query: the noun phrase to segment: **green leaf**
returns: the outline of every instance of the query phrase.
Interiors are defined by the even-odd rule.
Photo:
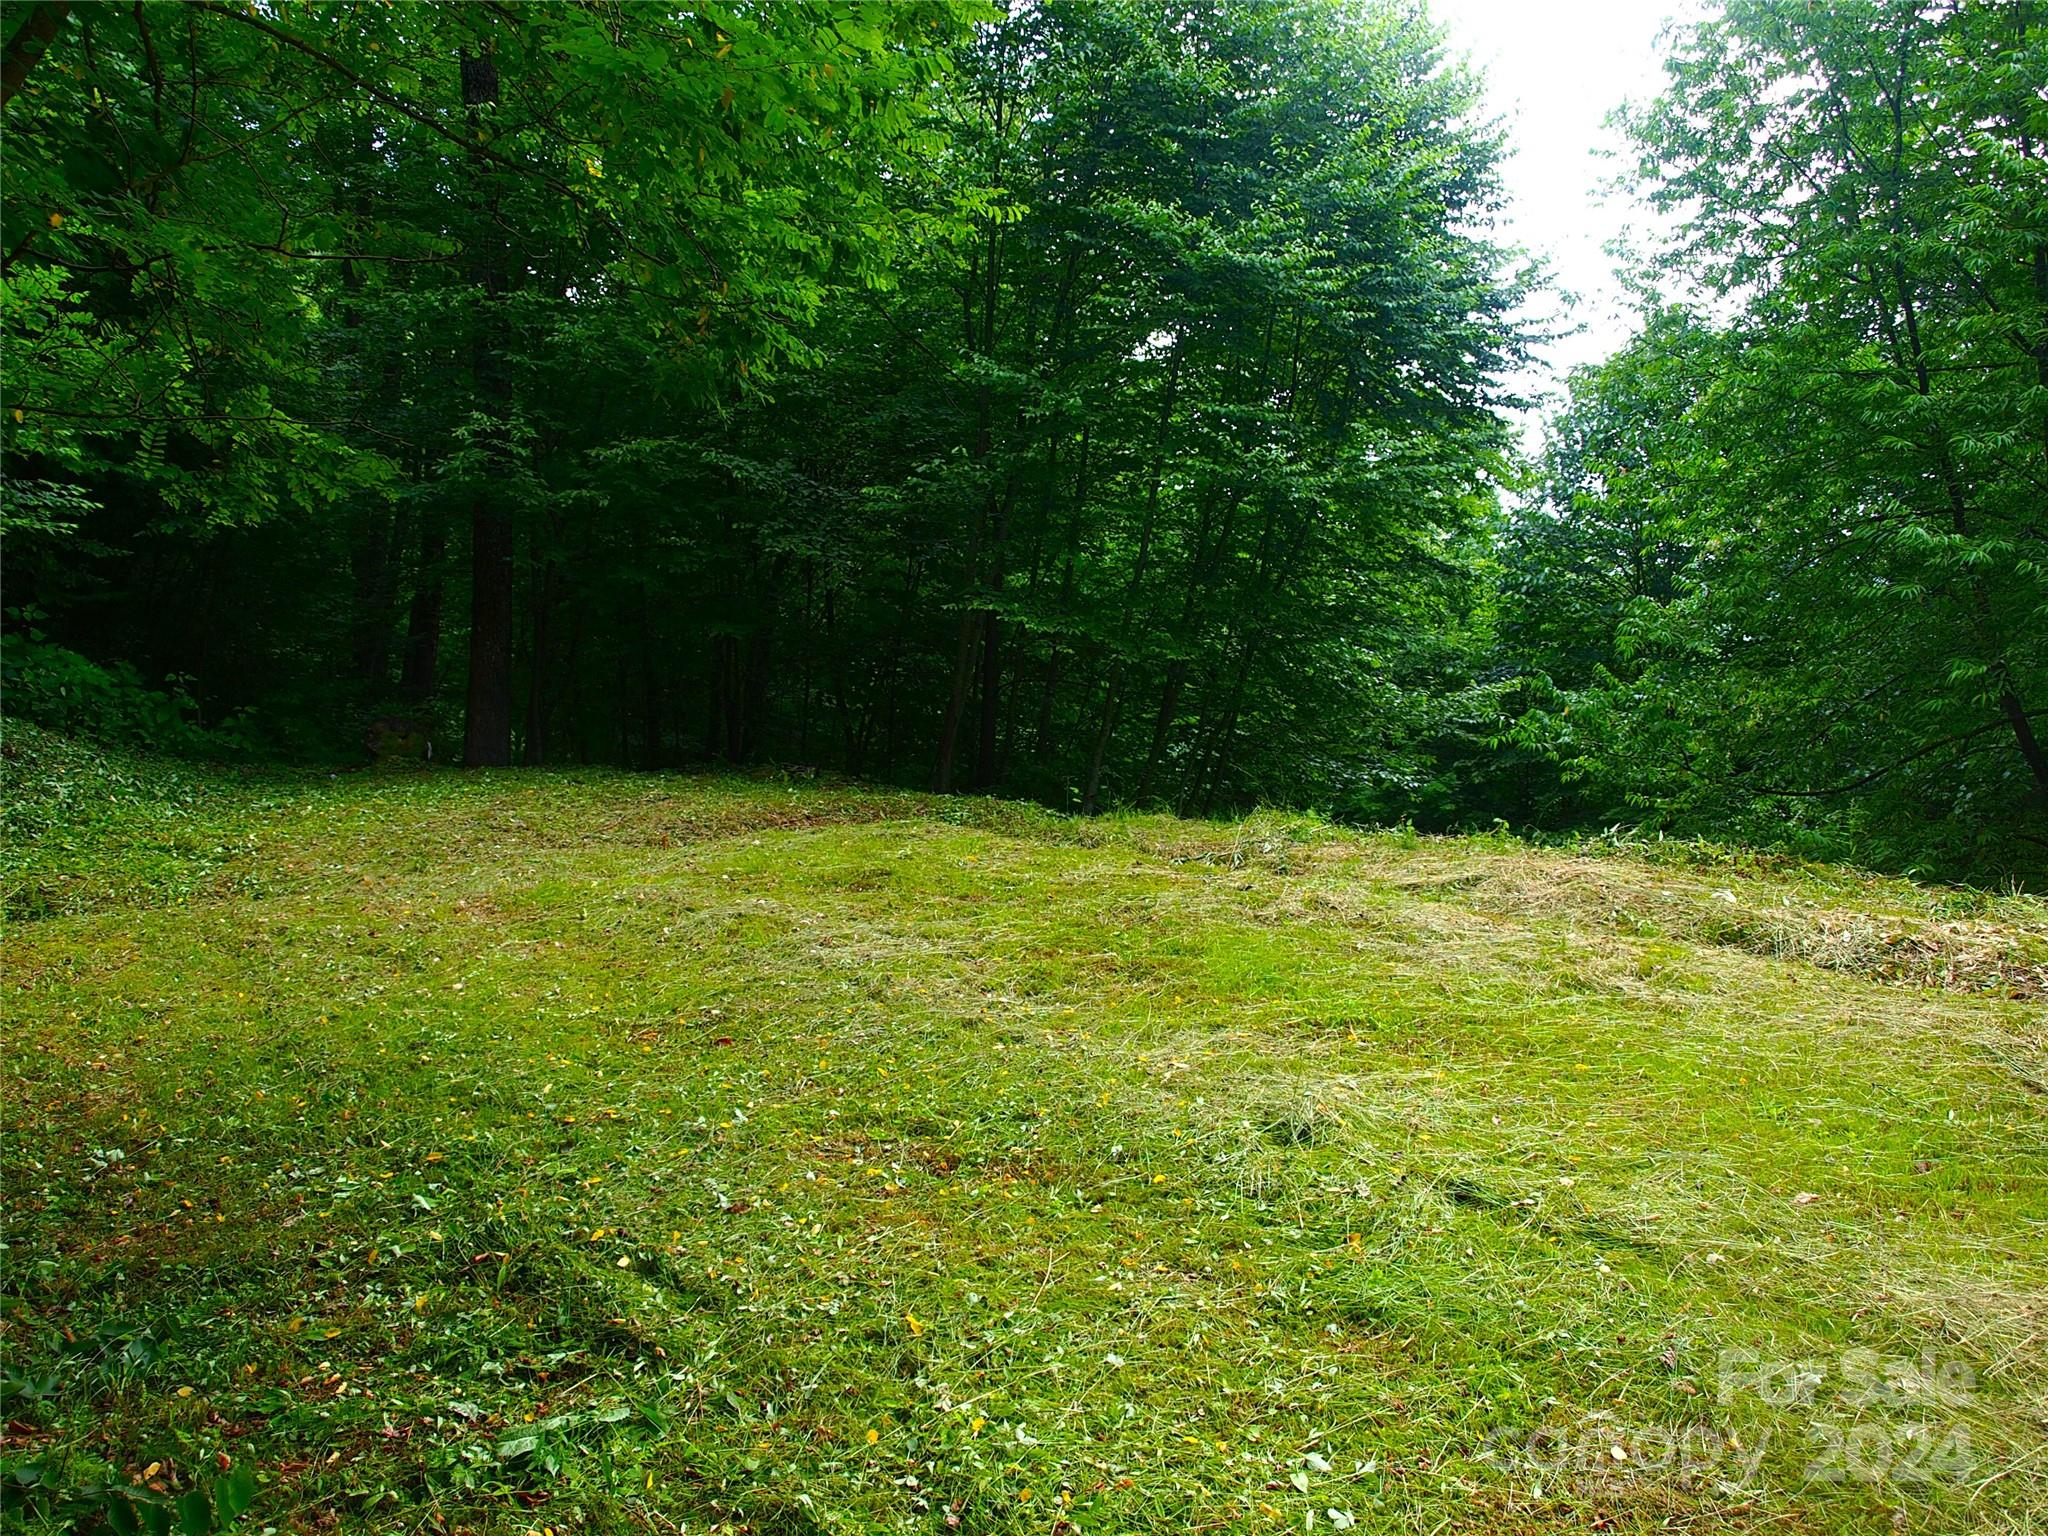
[[[253,1471],[246,1466],[236,1468],[215,1483],[214,1494],[223,1526],[231,1523],[249,1510],[255,1502],[257,1486]]]

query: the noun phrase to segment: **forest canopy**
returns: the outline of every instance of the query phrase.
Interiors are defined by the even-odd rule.
[[[1279,802],[1365,822],[1723,836],[1968,880],[2042,879],[2048,841],[2048,16],[2023,2],[1730,0],[1668,35],[1663,92],[1626,113],[1638,191],[1679,221],[1673,249],[1645,253],[1638,338],[1572,383],[1533,460],[1516,435],[1540,272],[1503,221],[1506,133],[1422,6],[1386,0],[794,0],[505,6],[37,0],[4,14],[5,707],[14,716],[174,750],[343,762],[397,739],[469,765],[780,763],[1086,810],[1138,804],[1202,815]]]

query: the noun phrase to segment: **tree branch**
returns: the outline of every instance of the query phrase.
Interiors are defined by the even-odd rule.
[[[1780,787],[1760,787],[1737,780],[1722,781],[1756,794],[1771,797],[1804,798],[1826,798],[1860,789],[1918,760],[1941,750],[2005,728],[2006,721],[1999,720],[1931,742],[1893,762],[1840,784],[1818,789],[1795,789]]]

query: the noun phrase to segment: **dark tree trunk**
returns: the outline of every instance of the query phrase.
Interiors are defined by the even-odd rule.
[[[906,565],[904,588],[885,670],[885,689],[881,730],[884,776],[893,774],[901,752],[902,739],[901,718],[905,650],[909,643],[912,619],[919,597],[919,565],[913,560]]]
[[[504,766],[511,762],[511,659],[514,618],[513,589],[514,540],[510,520],[501,508],[485,505],[491,498],[482,496],[472,511],[472,594],[464,762],[470,766]]]
[[[994,787],[998,774],[998,739],[1001,699],[1001,620],[992,610],[984,615],[982,651],[982,688],[975,782],[977,788],[985,790]]]
[[[981,612],[981,691],[974,781],[976,789],[991,789],[997,777],[998,734],[1000,722],[1002,665],[1001,622],[998,613],[992,607]],[[1008,478],[999,502],[991,506],[986,520],[989,526],[989,591],[999,595],[1006,586],[1006,543],[1017,491],[1015,477]]]
[[[841,765],[850,772],[860,772],[862,731],[853,707],[843,648],[837,639],[837,599],[835,590],[828,587],[823,600],[823,638],[826,655],[832,658],[829,671],[829,685],[841,735]]]
[[[547,762],[550,700],[547,683],[551,659],[553,612],[559,597],[559,574],[554,564],[548,561],[535,591],[532,606],[532,640],[528,668],[528,683],[525,722],[524,762],[531,766],[539,766]]]
[[[804,591],[799,632],[803,639],[799,680],[799,697],[797,743],[797,756],[800,763],[809,763],[811,758],[811,719],[814,691],[814,611],[816,600],[815,560],[806,560],[804,570]]]
[[[590,736],[585,703],[582,666],[584,639],[584,625],[582,613],[576,605],[570,605],[571,622],[563,670],[565,681],[564,713],[566,725],[578,762],[586,764],[591,761]]]
[[[443,569],[446,556],[446,524],[440,517],[430,514],[421,521],[418,566],[409,613],[400,689],[408,700],[419,704],[431,698],[436,689],[443,601]]]
[[[1245,687],[1257,649],[1256,634],[1248,636],[1240,653],[1238,665],[1200,788],[1198,804],[1201,815],[1208,815],[1213,808],[1216,794],[1231,765]]]
[[[379,693],[387,685],[396,569],[400,546],[391,511],[379,501],[360,498],[349,548],[351,587],[350,620],[350,663],[352,677]],[[340,274],[344,297],[339,311],[347,334],[350,363],[360,378],[369,373],[363,327],[366,278],[360,262],[349,258],[341,263]],[[399,397],[399,353],[389,350],[380,372],[386,398]],[[367,185],[357,184],[345,199],[362,225],[370,223],[372,204]],[[349,149],[351,161],[368,157],[367,131]],[[142,25],[140,4],[136,21]]]
[[[719,756],[724,716],[724,637],[713,635],[708,654],[705,726],[702,744],[702,757],[709,761]]]
[[[643,765],[650,770],[661,770],[665,765],[665,745],[666,733],[660,676],[651,658],[642,657],[642,672]]]
[[[1137,551],[1131,574],[1125,586],[1125,611],[1135,613],[1141,600],[1155,537],[1170,429],[1185,352],[1184,339],[1176,338],[1162,395],[1155,433],[1153,464]],[[1121,665],[1112,659],[1102,715],[1092,752],[1082,805],[1083,815],[1094,815],[1099,805],[1099,793],[1106,752],[1114,732],[1121,703]]]
[[[616,677],[613,698],[616,702],[614,713],[616,736],[613,761],[624,766],[631,766],[634,760],[632,729],[633,717],[625,701],[630,697],[631,676],[629,662],[622,654],[616,662]]]
[[[1274,574],[1292,569],[1308,538],[1311,522],[1306,518],[1275,552],[1272,539],[1278,528],[1276,514],[1270,509],[1261,533],[1248,599],[1243,602],[1244,622],[1236,672],[1202,780],[1198,809],[1205,815],[1213,808],[1215,797],[1232,764],[1246,684],[1269,636],[1265,616],[1280,584]]]
[[[1119,708],[1119,679],[1116,668],[1112,665],[1096,736],[1092,748],[1081,808],[1082,815],[1095,815],[1099,807],[1099,795],[1107,749],[1114,732]]]
[[[367,510],[350,551],[352,589],[351,616],[351,659],[353,676],[379,690],[388,685],[394,559],[391,521],[382,507]]]
[[[1046,665],[1035,726],[1032,753],[1034,761],[1042,761],[1050,754],[1053,716],[1056,697],[1066,655],[1065,648],[1055,643]]]
[[[2012,729],[2023,760],[2027,763],[2034,780],[2036,798],[2048,805],[2048,751],[2044,751],[2021,699],[2009,680],[2000,691],[1999,705]]]
[[[1177,633],[1184,645],[1192,634],[1199,599],[1208,586],[1214,566],[1220,561],[1234,534],[1237,513],[1243,498],[1241,493],[1227,498],[1220,530],[1212,545],[1208,536],[1215,508],[1205,497],[1200,514]],[[1154,731],[1135,799],[1139,805],[1149,803],[1158,780],[1191,667],[1190,661],[1183,655],[1170,662],[1154,724]]]
[[[514,529],[500,489],[487,478],[471,500],[472,591],[464,761],[471,766],[502,766],[511,762],[511,663],[514,620]],[[471,150],[468,169],[476,203],[467,274],[482,303],[472,343],[472,373],[480,405],[502,427],[511,390],[504,366],[502,300],[507,287],[507,261],[490,171],[481,147],[486,130],[483,111],[499,101],[499,80],[495,59],[488,53],[463,56],[460,62],[463,103],[477,147]]]
[[[1004,703],[1001,735],[996,764],[996,778],[999,783],[1007,777],[1010,763],[1014,761],[1022,741],[1027,700],[1026,675],[1029,652],[1028,645],[1014,655],[1010,663],[1013,680]],[[1043,664],[1036,670],[1042,673]]]
[[[748,635],[744,649],[742,757],[761,751],[768,717],[767,701],[773,631],[765,621]]]
[[[959,624],[950,695],[942,729],[938,761],[933,784],[936,793],[951,793],[961,720],[972,680],[980,615],[971,611],[962,615]]]
[[[728,763],[737,764],[744,760],[747,748],[747,730],[746,713],[747,691],[742,647],[738,635],[719,636],[717,648],[720,681],[719,692],[724,733],[724,754]]]
[[[652,627],[651,611],[644,585],[639,591],[635,612],[635,626],[641,687],[641,718],[643,741],[643,765],[650,770],[658,770],[665,765],[665,727],[662,690],[662,672]]]
[[[1135,801],[1141,806],[1149,800],[1165,751],[1188,671],[1188,662],[1183,658],[1176,658],[1169,665],[1146,762],[1141,775]]]
[[[1081,531],[1090,492],[1090,452],[1092,441],[1090,428],[1084,426],[1081,433],[1078,460],[1061,577],[1058,612],[1063,616],[1070,613],[1076,564],[1081,546]],[[1034,757],[1043,762],[1050,754],[1055,699],[1068,656],[1067,648],[1054,639],[1039,708],[1034,745]]]

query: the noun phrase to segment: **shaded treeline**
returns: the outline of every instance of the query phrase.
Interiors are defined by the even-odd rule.
[[[1502,254],[1486,242],[1497,141],[1471,124],[1472,88],[1412,14],[1279,0],[1264,5],[1036,4],[961,35],[949,15],[848,3],[654,19],[625,7],[599,26],[558,11],[280,9],[273,24],[178,5],[72,16],[22,134],[40,150],[77,152],[70,97],[95,96],[83,132],[104,187],[86,221],[35,231],[23,260],[62,284],[51,324],[108,303],[155,305],[148,336],[213,302],[219,331],[258,326],[177,359],[174,395],[108,431],[72,429],[47,397],[14,435],[28,478],[81,485],[91,507],[64,534],[21,540],[15,584],[64,643],[185,679],[209,716],[245,709],[302,748],[351,741],[366,714],[409,709],[440,719],[468,762],[802,760],[939,786],[1209,806],[1377,783],[1417,647],[1474,600],[1464,537],[1485,514],[1502,435],[1488,392],[1515,345]],[[748,148],[862,69],[882,77],[837,136]],[[653,52],[665,73],[634,85],[648,120],[588,96]],[[62,361],[22,382],[50,395],[90,387]],[[236,391],[262,402],[247,430],[215,426]],[[216,151],[242,182],[213,182]]]
[[[1671,35],[1664,94],[1628,113],[1642,190],[1675,213],[1678,235],[1641,265],[1643,336],[1574,384],[1534,474],[1511,453],[1506,382],[1525,360],[1531,268],[1498,242],[1500,135],[1423,12],[1391,0],[1015,0],[1007,6],[831,0],[715,5],[42,4],[15,7],[5,45],[7,708],[100,732],[343,758],[380,716],[416,721],[467,764],[799,762],[934,788],[1210,812],[1266,800],[1433,827],[1635,828],[1729,836],[1981,879],[2038,877],[2048,834],[2048,22],[2024,2],[1731,0]]]

